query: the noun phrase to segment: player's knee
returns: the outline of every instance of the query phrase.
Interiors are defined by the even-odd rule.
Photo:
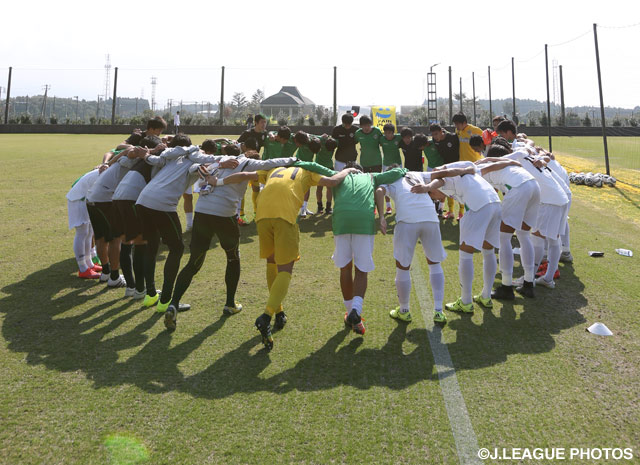
[[[239,247],[235,247],[231,249],[225,249],[225,251],[227,258],[228,262],[240,261],[239,251]]]

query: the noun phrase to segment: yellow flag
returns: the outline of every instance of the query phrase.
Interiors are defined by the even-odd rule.
[[[382,106],[373,106],[372,109],[373,121],[373,125],[378,128],[382,130],[385,124],[390,123],[396,126],[396,110],[395,106],[390,106],[386,107]]]

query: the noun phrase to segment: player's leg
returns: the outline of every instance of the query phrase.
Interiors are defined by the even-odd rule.
[[[364,304],[364,300],[367,287],[368,274],[374,270],[373,253],[375,235],[350,234],[351,249],[353,254],[354,273],[353,286],[353,296],[352,309],[348,316],[348,321],[351,325],[354,332],[363,335],[365,332],[365,328],[361,318]]]
[[[239,241],[240,233],[237,222],[232,218],[222,218],[218,217],[216,223],[217,223],[216,232],[221,246],[225,252],[227,261],[225,273],[226,295],[226,302],[222,312],[231,315],[242,311],[242,304],[236,303],[235,298],[241,271],[239,249]]]
[[[453,214],[454,206],[454,199],[448,196],[447,201],[448,209],[444,216],[445,219],[453,219],[454,217],[454,212]]]
[[[313,215],[314,213],[309,210],[308,207],[308,200],[310,196],[310,190],[307,190],[307,191],[304,196],[304,201],[299,213],[301,217],[306,218],[307,215]]]
[[[91,246],[91,230],[90,223],[84,223],[75,227],[75,233],[73,245],[74,254],[79,268],[78,275],[80,278],[91,279],[100,279],[100,274],[94,270],[94,266],[91,260]],[[87,243],[90,246],[87,248]]]
[[[511,239],[515,229],[508,225],[502,221],[500,225],[499,250],[499,261],[501,276],[501,285],[490,293],[490,297],[501,300],[514,300],[515,296],[513,292],[513,271],[514,261],[513,250],[511,244]]]
[[[155,281],[155,277],[156,259],[160,242],[160,237],[157,225],[157,217],[160,213],[156,211],[140,205],[136,205],[136,209],[140,217],[143,229],[142,237],[146,244],[144,248],[144,270],[146,293],[143,303],[144,307],[150,307],[156,304],[159,299],[159,292],[156,288]]]
[[[334,252],[332,256],[335,266],[340,269],[340,279],[339,277],[341,291],[345,308],[345,319],[352,309],[354,292],[353,277],[353,253],[351,247],[350,234],[341,234],[339,235],[334,235]]]
[[[183,195],[183,208],[185,213],[186,221],[186,231],[190,231],[193,226],[193,188],[194,187],[190,186],[187,190]]]
[[[325,210],[326,214],[332,214],[332,189],[328,187],[326,189],[326,208]]]
[[[393,236],[394,256],[396,263],[396,273],[395,282],[399,306],[390,311],[390,317],[409,322],[412,320],[410,309],[410,295],[412,283],[411,280],[410,268],[415,248],[418,238],[415,224],[400,222],[396,225]]]
[[[443,269],[441,263],[447,257],[442,242],[439,223],[433,222],[424,222],[420,224],[420,240],[422,244],[424,253],[428,263],[431,289],[434,306],[434,321],[437,323],[446,323],[446,317],[443,312],[444,289],[445,281]]]
[[[102,272],[100,278],[100,282],[104,282],[108,281],[110,273],[110,267],[108,251],[108,242],[106,239],[109,227],[108,221],[106,216],[100,209],[97,204],[87,204],[87,209],[95,239],[96,249],[102,268]]]
[[[173,289],[177,275],[179,271],[180,261],[184,251],[184,246],[182,238],[182,231],[180,221],[176,212],[160,212],[159,219],[159,231],[163,242],[168,248],[168,254],[165,262],[162,291],[160,299],[157,306],[157,311],[162,312],[166,311],[171,301]]]
[[[321,214],[324,212],[323,199],[323,193],[324,187],[322,186],[316,186],[316,192],[317,210],[317,214]],[[329,187],[326,191],[330,191]]]
[[[492,291],[498,266],[494,248],[500,245],[501,208],[499,203],[494,203],[484,206],[478,213],[482,215],[483,220],[487,221],[484,231],[482,247],[483,263],[483,288],[482,293],[474,297],[474,301],[486,308],[492,308],[493,304],[491,298]]]

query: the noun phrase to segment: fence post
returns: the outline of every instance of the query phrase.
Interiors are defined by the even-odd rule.
[[[114,125],[115,123],[116,110],[117,94],[118,71],[118,67],[115,67],[114,80],[113,96],[112,105],[112,111],[111,124]],[[106,95],[105,98],[106,100]]]
[[[604,107],[602,85],[600,63],[598,42],[597,35],[597,24],[595,23],[593,24],[595,47],[597,68],[598,80],[600,102],[601,116],[601,122],[602,128],[604,149],[606,170],[606,174],[610,176],[610,170],[608,152],[608,148],[606,130],[605,112]]]
[[[334,73],[333,74],[333,120],[334,124],[337,124],[337,68],[335,65],[333,68]]]
[[[459,83],[459,88],[460,96],[459,94],[460,100],[460,112],[463,113],[464,113],[463,109],[463,105],[462,86],[462,79],[460,76]]]
[[[549,45],[545,44],[545,62],[546,82],[547,104],[547,124],[549,144],[549,151],[552,152],[552,137],[551,130],[550,107],[550,98],[549,81],[548,58],[548,46]]]
[[[490,66],[488,66],[488,77],[489,97],[489,107],[490,119],[492,122],[493,117],[492,106],[491,85],[491,77]]]
[[[219,109],[220,115],[220,124],[224,126],[224,82],[225,70],[225,66],[221,66],[221,93]],[[196,104],[196,113],[197,111],[197,102]]]
[[[472,72],[472,76],[473,102],[473,117],[474,125],[477,125],[476,118],[476,105],[475,86],[475,72]]]
[[[448,119],[449,125],[451,122],[452,115],[453,109],[452,88],[452,70],[450,65],[448,69],[449,73],[449,112]]]
[[[511,60],[512,62],[512,102],[513,110],[512,119],[513,121],[516,125],[517,126],[519,122],[517,119],[516,114],[516,106],[515,85],[515,79],[514,62],[514,58],[513,56]]]
[[[561,106],[561,118],[562,126],[566,126],[566,122],[565,105],[564,99],[563,78],[563,66],[561,65],[560,64],[559,69],[560,88]]]
[[[4,124],[8,124],[8,120],[10,101],[11,84],[12,80],[12,67],[9,67],[8,80],[6,96],[5,111]]]

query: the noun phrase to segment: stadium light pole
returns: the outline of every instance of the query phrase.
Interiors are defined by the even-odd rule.
[[[11,79],[12,81],[12,67],[9,67],[8,80],[7,88],[6,93],[5,114],[4,120],[4,124],[8,124],[9,107],[10,103]]]
[[[562,126],[566,126],[566,120],[565,105],[564,98],[563,77],[563,67],[561,64],[559,67],[560,93],[561,101],[561,116]]]
[[[115,67],[114,80],[113,94],[112,107],[111,124],[113,125],[115,124],[116,110],[117,94],[118,72],[118,67]],[[105,98],[106,100],[106,95]]]
[[[545,44],[545,62],[546,82],[547,104],[547,127],[549,143],[549,151],[552,152],[552,136],[551,131],[550,108],[550,99],[549,80],[548,57],[548,46],[549,45]]]
[[[606,130],[605,112],[604,107],[602,85],[599,51],[597,35],[597,25],[595,22],[593,25],[595,48],[597,68],[600,101],[601,119],[605,159],[606,170],[606,174],[610,175],[609,159],[608,152],[608,148]]]

